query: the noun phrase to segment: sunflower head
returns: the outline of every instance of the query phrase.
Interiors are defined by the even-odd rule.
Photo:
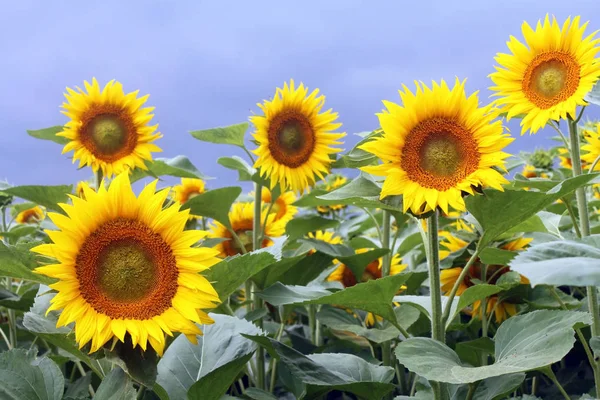
[[[600,49],[600,40],[594,38],[595,33],[584,37],[587,22],[580,26],[580,17],[569,18],[560,26],[555,17],[550,18],[547,14],[544,21],[538,21],[535,30],[526,22],[521,26],[525,44],[512,35],[507,43],[511,54],[498,54],[495,59],[499,65],[490,77],[495,84],[491,88],[499,98],[495,101],[501,112],[506,112],[507,120],[519,114],[526,114],[521,122],[523,135],[527,130],[534,134],[550,120],[558,120],[576,116],[576,107],[586,104],[584,97],[591,89],[600,76],[600,62],[596,57]]]
[[[121,172],[135,168],[148,169],[143,161],[152,159],[151,152],[162,151],[153,142],[162,136],[156,132],[157,125],[149,126],[152,116],[153,107],[141,108],[149,96],[137,98],[137,91],[125,94],[120,83],[111,80],[102,90],[94,77],[91,84],[84,82],[85,91],[77,87],[77,91],[67,88],[66,101],[62,106],[64,114],[70,119],[64,126],[64,130],[56,135],[69,139],[62,152],[74,151],[73,162],[79,159],[79,166],[89,166],[95,171],[101,170],[105,176],[110,177]]]
[[[360,280],[357,279],[351,269],[343,264],[340,264],[327,278],[328,281],[339,281],[345,288],[353,286],[359,283],[381,278],[382,274],[381,267],[382,269],[383,258],[378,258],[367,265]],[[390,275],[394,275],[399,273],[406,269],[407,265],[401,263],[401,257],[396,253],[391,260]],[[357,249],[356,254],[365,253],[373,249],[364,248],[362,249]]]
[[[492,296],[487,299],[486,314],[490,316],[493,312],[495,319],[496,323],[500,323],[512,316],[516,315],[518,311],[517,309],[517,305],[509,302],[503,299],[502,300],[497,296]],[[470,314],[474,317],[479,317],[481,312],[481,301],[477,300],[473,305],[473,308]]]
[[[282,220],[286,222],[291,221],[298,211],[297,207],[292,205],[297,199],[293,191],[287,191],[282,193],[273,202],[273,197],[271,192],[268,188],[264,187],[262,188],[261,197],[262,201],[265,205],[267,210],[271,213],[275,215],[274,221],[278,221]]]
[[[50,287],[57,292],[48,311],[62,309],[57,325],[62,326],[75,322],[75,337],[80,347],[91,341],[91,352],[96,351],[114,337],[125,343],[126,333],[134,347],[138,345],[145,351],[148,343],[161,355],[165,345],[165,333],[182,332],[192,341],[196,343],[196,335],[202,333],[196,324],[209,324],[214,322],[203,309],[213,308],[220,300],[210,282],[199,273],[218,262],[217,251],[209,248],[191,247],[208,233],[198,230],[183,230],[190,211],[180,211],[178,203],[162,210],[163,204],[169,192],[169,188],[156,192],[156,181],[146,186],[137,198],[133,192],[126,172],[117,176],[106,190],[103,184],[97,193],[84,186],[85,199],[71,195],[72,205],[60,204],[66,214],[48,213],[59,230],[47,232],[53,243],[36,246],[33,251],[56,260],[54,264],[38,267],[35,272],[57,279]]]
[[[487,185],[502,191],[502,184],[508,182],[495,168],[504,170],[504,161],[509,155],[501,150],[513,140],[503,132],[501,121],[494,121],[489,107],[479,108],[477,95],[466,96],[463,82],[457,81],[451,90],[443,80],[440,85],[434,82],[431,89],[424,84],[417,83],[417,91],[413,94],[405,85],[400,94],[403,106],[384,101],[387,110],[378,115],[384,134],[360,146],[360,148],[377,156],[383,161],[382,165],[361,167],[365,172],[385,177],[381,198],[391,195],[402,195],[404,211],[410,210],[414,215],[422,215],[439,208],[447,214],[449,206],[459,211],[465,210],[463,194],[474,194],[474,189]]]
[[[34,207],[26,209],[18,213],[14,220],[18,223],[24,224],[31,223],[38,223],[44,220],[45,218],[44,210],[39,206],[34,206]]]
[[[338,115],[330,110],[321,112],[326,97],[318,95],[318,88],[310,93],[302,83],[296,87],[292,79],[289,84],[285,83],[283,89],[277,89],[273,100],[258,104],[264,114],[249,117],[256,129],[254,137],[259,146],[254,152],[258,157],[254,166],[260,169],[261,175],[270,179],[271,189],[281,182],[282,190],[289,189],[302,192],[315,182],[315,175],[322,179],[329,171],[331,161],[330,156],[342,150],[334,147],[345,134],[341,133],[332,133],[342,125],[335,122]]]
[[[214,247],[222,258],[252,251],[252,234],[254,214],[254,202],[240,202],[234,204],[229,213],[229,217],[232,227],[239,240],[239,243],[224,225],[217,221],[213,221],[209,235],[212,238],[221,238],[226,240]],[[264,234],[265,236],[260,247],[264,248],[272,245],[274,243],[268,238],[282,236],[285,232],[285,225],[288,221],[282,220],[275,221],[275,214],[270,214],[267,218]]]
[[[194,178],[181,178],[181,184],[173,187],[174,195],[175,200],[182,204],[183,204],[194,197],[205,192],[205,184],[202,179]]]
[[[600,155],[600,122],[597,122],[584,131],[584,144],[581,148],[584,153],[581,157],[584,168],[589,166],[590,169],[592,165],[595,161],[596,163],[594,168],[595,172],[600,170],[600,162],[596,162],[596,161]]]

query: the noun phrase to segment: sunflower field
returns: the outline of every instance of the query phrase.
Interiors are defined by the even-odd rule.
[[[159,158],[161,137],[146,95],[125,92],[120,82],[85,81],[83,87],[67,88],[62,108],[66,124],[27,132],[31,136],[52,142],[90,175],[90,181],[54,186],[0,184],[0,280],[0,400],[257,399],[486,399],[600,399],[600,123],[584,115],[600,105],[600,38],[576,17],[560,21],[548,16],[534,25],[522,24],[522,40],[510,35],[506,53],[498,53],[490,79],[494,96],[490,104],[465,89],[465,81],[403,84],[395,101],[385,101],[373,131],[360,134],[358,145],[346,150],[339,114],[328,108],[320,91],[291,80],[276,88],[271,98],[260,102],[248,122],[190,132],[200,141],[243,150],[245,155],[214,159],[221,167],[238,172],[238,182],[210,182],[186,156]],[[505,126],[510,119],[520,120],[521,135],[554,129],[556,146],[514,156],[503,150],[516,139]],[[179,180],[173,188],[165,184],[165,179]]]

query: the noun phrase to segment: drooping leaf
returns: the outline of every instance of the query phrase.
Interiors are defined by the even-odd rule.
[[[500,235],[524,221],[562,197],[573,192],[578,188],[590,183],[597,178],[600,174],[588,174],[567,179],[555,186],[546,193],[529,191],[506,190],[502,192],[490,189],[484,191],[484,195],[470,196],[465,199],[467,209],[477,220],[481,225],[484,231],[480,241],[480,248],[484,247]]]
[[[364,133],[354,134],[363,138],[363,139],[358,142],[351,150],[341,156],[332,164],[331,168],[358,168],[363,166],[370,165],[377,162],[378,158],[374,155],[358,148],[361,145],[371,140],[377,136],[381,136],[382,132],[380,131],[373,131],[371,132],[362,132]]]
[[[98,388],[94,397],[94,400],[135,400],[137,394],[132,381],[126,373],[121,368],[117,367],[110,371],[110,372],[103,380]]]
[[[147,170],[143,170],[139,168],[133,170],[130,176],[130,181],[133,183],[145,177],[150,176],[156,178],[163,176],[169,176],[185,178],[197,178],[205,180],[212,178],[206,176],[201,173],[186,156],[180,155],[170,159],[164,158],[158,158],[145,162]]]
[[[510,264],[511,269],[528,278],[533,286],[543,284],[559,286],[565,285],[578,286],[600,286],[600,235],[594,235],[580,239],[554,241],[536,244],[519,253]]]
[[[516,256],[517,252],[502,249],[493,247],[488,247],[483,250],[479,255],[480,260],[485,264],[492,265],[508,265],[512,259]]]
[[[427,318],[431,319],[432,309],[432,301],[430,296],[402,295],[398,296],[394,296],[393,299],[394,302],[402,304],[409,304],[420,310]],[[456,296],[453,301],[451,308],[450,315],[455,315],[457,311],[459,311],[457,307],[460,300],[460,296]],[[448,298],[444,296],[442,298],[442,309],[445,309],[447,303]],[[447,325],[451,324],[452,318],[448,318]]]
[[[487,366],[475,367],[464,365],[456,353],[444,344],[428,338],[411,338],[399,343],[396,349],[397,359],[411,371],[429,380],[457,384],[474,382],[488,378],[514,373],[524,372],[541,368],[561,360],[570,350],[575,342],[573,326],[580,324],[591,324],[591,318],[588,313],[557,310],[541,310],[510,318],[499,327],[495,337],[495,363]]]
[[[229,169],[236,170],[238,173],[238,181],[252,181],[252,177],[256,172],[245,160],[237,156],[233,156],[231,157],[221,157],[217,159],[217,163]]]
[[[56,212],[63,213],[63,210],[58,205],[58,203],[65,203],[69,200],[67,194],[71,194],[73,189],[72,185],[47,186],[37,185],[27,185],[25,186],[18,186],[7,188],[2,190],[3,192],[29,201],[35,203],[48,209]]]
[[[257,283],[260,288],[268,287],[277,282],[288,285],[296,284],[299,285],[306,285],[317,277],[328,267],[332,265],[333,257],[321,252],[316,252],[314,254],[285,258],[263,270],[252,280]]]
[[[263,336],[247,336],[267,349],[272,357],[276,358],[286,366],[294,377],[308,386],[311,399],[315,396],[323,395],[332,390],[338,390],[353,393],[362,398],[368,399],[379,400],[386,394],[393,390],[394,386],[391,382],[395,371],[389,367],[373,365],[358,357],[350,354],[328,353],[305,355],[273,339]]]
[[[28,311],[34,303],[34,300],[38,290],[38,286],[32,286],[27,289],[23,294],[19,295],[5,289],[0,289],[0,305],[9,309],[24,311]]]
[[[191,214],[215,219],[221,223],[227,228],[231,228],[231,224],[228,215],[230,208],[242,191],[241,187],[225,187],[221,188],[210,190],[196,196],[186,202],[180,209],[190,209]]]
[[[286,228],[286,233],[289,237],[289,240],[292,241],[304,236],[310,232],[314,232],[320,230],[325,230],[330,228],[334,228],[339,225],[339,221],[337,220],[325,218],[318,216],[313,216],[310,215],[304,216],[297,217],[287,223]]]
[[[203,130],[191,131],[190,133],[193,137],[202,141],[218,144],[230,144],[244,148],[244,137],[250,125],[246,122],[223,127],[220,127]]]
[[[570,309],[574,309],[580,307],[580,301],[576,299],[572,296],[565,293],[561,290],[547,285],[536,285],[531,291],[528,298],[523,299],[534,309],[561,309],[563,304]],[[559,303],[552,293],[552,290],[556,292],[561,300]]]
[[[126,335],[124,342],[119,341],[109,349],[104,348],[104,352],[106,359],[122,368],[127,374],[131,378],[136,382],[148,388],[152,388],[156,382],[157,374],[157,366],[158,356],[155,350],[149,345],[145,351],[139,346],[134,347],[130,335]]]
[[[263,334],[260,329],[248,321],[229,316],[217,314],[209,314],[215,320],[215,324],[202,326],[204,336],[197,336],[198,345],[194,345],[183,335],[178,336],[167,349],[163,357],[158,364],[158,384],[164,388],[171,399],[185,399],[188,391],[195,383],[219,368],[253,353],[256,349],[256,344],[240,335],[242,334],[255,335]],[[213,389],[220,391],[222,382]],[[228,369],[228,377],[233,376]]]
[[[62,132],[64,128],[63,126],[53,126],[51,127],[42,129],[34,130],[27,130],[27,133],[31,136],[40,139],[53,141],[54,142],[63,145],[67,144],[70,140],[67,138],[60,136],[56,136],[56,134]]]
[[[0,353],[0,398],[8,400],[58,400],[62,399],[64,388],[64,378],[60,369],[53,361],[46,357],[36,359],[35,355],[38,350],[35,348],[28,351],[16,348],[11,350]]]
[[[277,283],[258,294],[261,298],[275,306],[290,304],[325,304],[338,305],[343,307],[360,309],[380,316],[389,321],[396,326],[399,327],[392,305],[392,299],[405,281],[411,277],[411,273],[405,273],[368,281],[333,293],[327,290],[303,286],[288,286]]]
[[[219,400],[235,380],[237,376],[252,357],[253,351],[217,368],[205,375],[190,387],[188,394],[188,399],[193,400]]]
[[[38,266],[35,260],[33,253],[30,252],[31,244],[23,245],[6,245],[0,241],[0,276],[3,276],[23,279],[46,284],[53,283],[55,280],[49,277],[33,272],[33,269]]]

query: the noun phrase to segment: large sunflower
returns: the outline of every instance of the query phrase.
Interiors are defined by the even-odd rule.
[[[244,247],[244,252],[240,247],[237,241],[234,239],[232,234],[224,225],[217,221],[213,221],[209,235],[212,238],[221,238],[226,240],[218,244],[215,249],[219,251],[221,257],[233,256],[237,254],[241,254],[247,251],[253,251],[252,235],[254,212],[254,202],[243,202],[241,203],[235,203],[229,213],[229,217],[233,230],[236,234]],[[288,221],[280,220],[275,222],[275,214],[270,214],[267,218],[264,233],[265,236],[261,244],[262,248],[270,246],[274,243],[268,237],[277,237],[282,236],[285,232],[285,223]]]
[[[595,161],[600,157],[600,122],[597,122],[593,128],[594,129],[585,130],[584,132],[585,144],[581,148],[584,153],[581,157],[584,168],[588,166],[589,163],[589,169],[593,163],[596,162],[594,169],[596,171],[600,171],[600,162]]]
[[[543,24],[539,20],[535,30],[525,21],[522,26],[522,32],[525,39],[524,44],[512,35],[507,43],[511,54],[498,54],[495,60],[500,65],[490,77],[496,86],[491,87],[500,98],[495,101],[501,112],[507,112],[507,120],[520,114],[525,114],[521,122],[523,135],[527,130],[534,134],[549,121],[575,117],[577,106],[585,105],[584,96],[590,91],[600,75],[600,60],[595,58],[600,49],[600,39],[594,39],[595,33],[584,37],[587,22],[580,26],[580,17],[567,18],[561,28],[554,16],[551,22],[547,14]]]
[[[381,198],[391,195],[403,195],[403,207],[405,212],[410,209],[416,216],[440,207],[447,214],[449,205],[460,212],[466,208],[462,196],[466,193],[473,194],[476,187],[489,186],[502,190],[501,185],[508,182],[494,167],[504,170],[504,161],[509,155],[501,150],[514,139],[503,133],[501,121],[493,121],[490,107],[478,108],[478,96],[474,94],[467,98],[464,89],[464,82],[457,81],[451,90],[443,80],[439,85],[434,82],[432,89],[421,83],[414,94],[404,85],[404,92],[400,91],[403,107],[384,100],[387,110],[377,115],[385,134],[360,146],[360,148],[379,157],[384,163],[376,166],[365,166],[360,169],[372,174],[386,177],[381,193]]]
[[[153,107],[142,108],[149,95],[137,98],[138,91],[125,94],[120,82],[110,81],[102,90],[94,77],[91,84],[84,82],[86,92],[77,87],[77,91],[67,88],[66,98],[67,102],[62,104],[62,113],[71,119],[66,124],[63,131],[57,134],[70,140],[63,149],[63,153],[74,150],[73,161],[79,160],[79,166],[90,166],[94,171],[101,170],[105,176],[110,177],[123,171],[137,167],[146,170],[145,160],[152,160],[151,152],[158,152],[162,150],[152,143],[161,136],[156,130],[158,125],[149,126],[152,116]]]
[[[330,110],[321,112],[325,99],[324,95],[318,96],[319,90],[317,89],[308,94],[308,89],[301,83],[297,88],[292,79],[289,85],[285,83],[283,89],[277,89],[273,100],[258,104],[264,114],[249,117],[256,129],[254,136],[259,146],[254,152],[258,157],[254,166],[260,169],[260,174],[270,179],[270,188],[274,188],[279,182],[284,190],[289,189],[302,192],[315,182],[315,175],[322,179],[329,171],[331,160],[329,156],[342,150],[331,146],[340,144],[339,139],[346,135],[342,133],[331,133],[342,125],[335,122],[337,115]]]
[[[81,348],[91,340],[91,353],[97,350],[114,337],[124,342],[126,333],[130,335],[133,346],[138,345],[145,350],[148,342],[161,355],[165,345],[165,333],[169,335],[176,331],[184,333],[192,342],[196,342],[196,334],[202,333],[195,323],[209,324],[214,322],[202,309],[212,308],[219,301],[219,297],[207,279],[198,274],[219,261],[216,250],[202,247],[190,247],[208,234],[199,230],[184,230],[189,210],[180,211],[178,204],[162,210],[163,204],[169,192],[169,188],[156,192],[156,181],[146,186],[137,198],[133,192],[126,172],[113,179],[108,191],[103,184],[98,193],[84,186],[85,200],[71,195],[73,205],[59,204],[68,216],[49,212],[49,216],[60,230],[47,232],[53,243],[40,245],[31,250],[55,259],[58,263],[37,268],[36,272],[58,279],[51,287],[58,292],[51,302],[50,310],[62,309],[57,325],[62,326],[75,322],[75,338]]]

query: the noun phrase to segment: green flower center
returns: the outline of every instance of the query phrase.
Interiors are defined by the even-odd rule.
[[[461,163],[461,153],[456,143],[450,134],[441,133],[433,136],[425,142],[421,150],[421,167],[426,171],[438,176],[453,176]]]
[[[559,94],[565,86],[567,74],[567,69],[565,65],[559,61],[551,60],[539,65],[533,72],[533,81],[537,93],[542,96],[547,98],[551,98]]]
[[[103,114],[95,117],[89,124],[88,128],[90,132],[91,138],[99,151],[100,152],[108,155],[116,153],[124,147],[127,141],[127,128],[117,116],[108,114]]]
[[[280,131],[279,136],[279,141],[281,146],[284,150],[288,152],[293,153],[297,151],[303,147],[304,141],[304,137],[301,126],[297,122],[292,120],[284,124]]]

